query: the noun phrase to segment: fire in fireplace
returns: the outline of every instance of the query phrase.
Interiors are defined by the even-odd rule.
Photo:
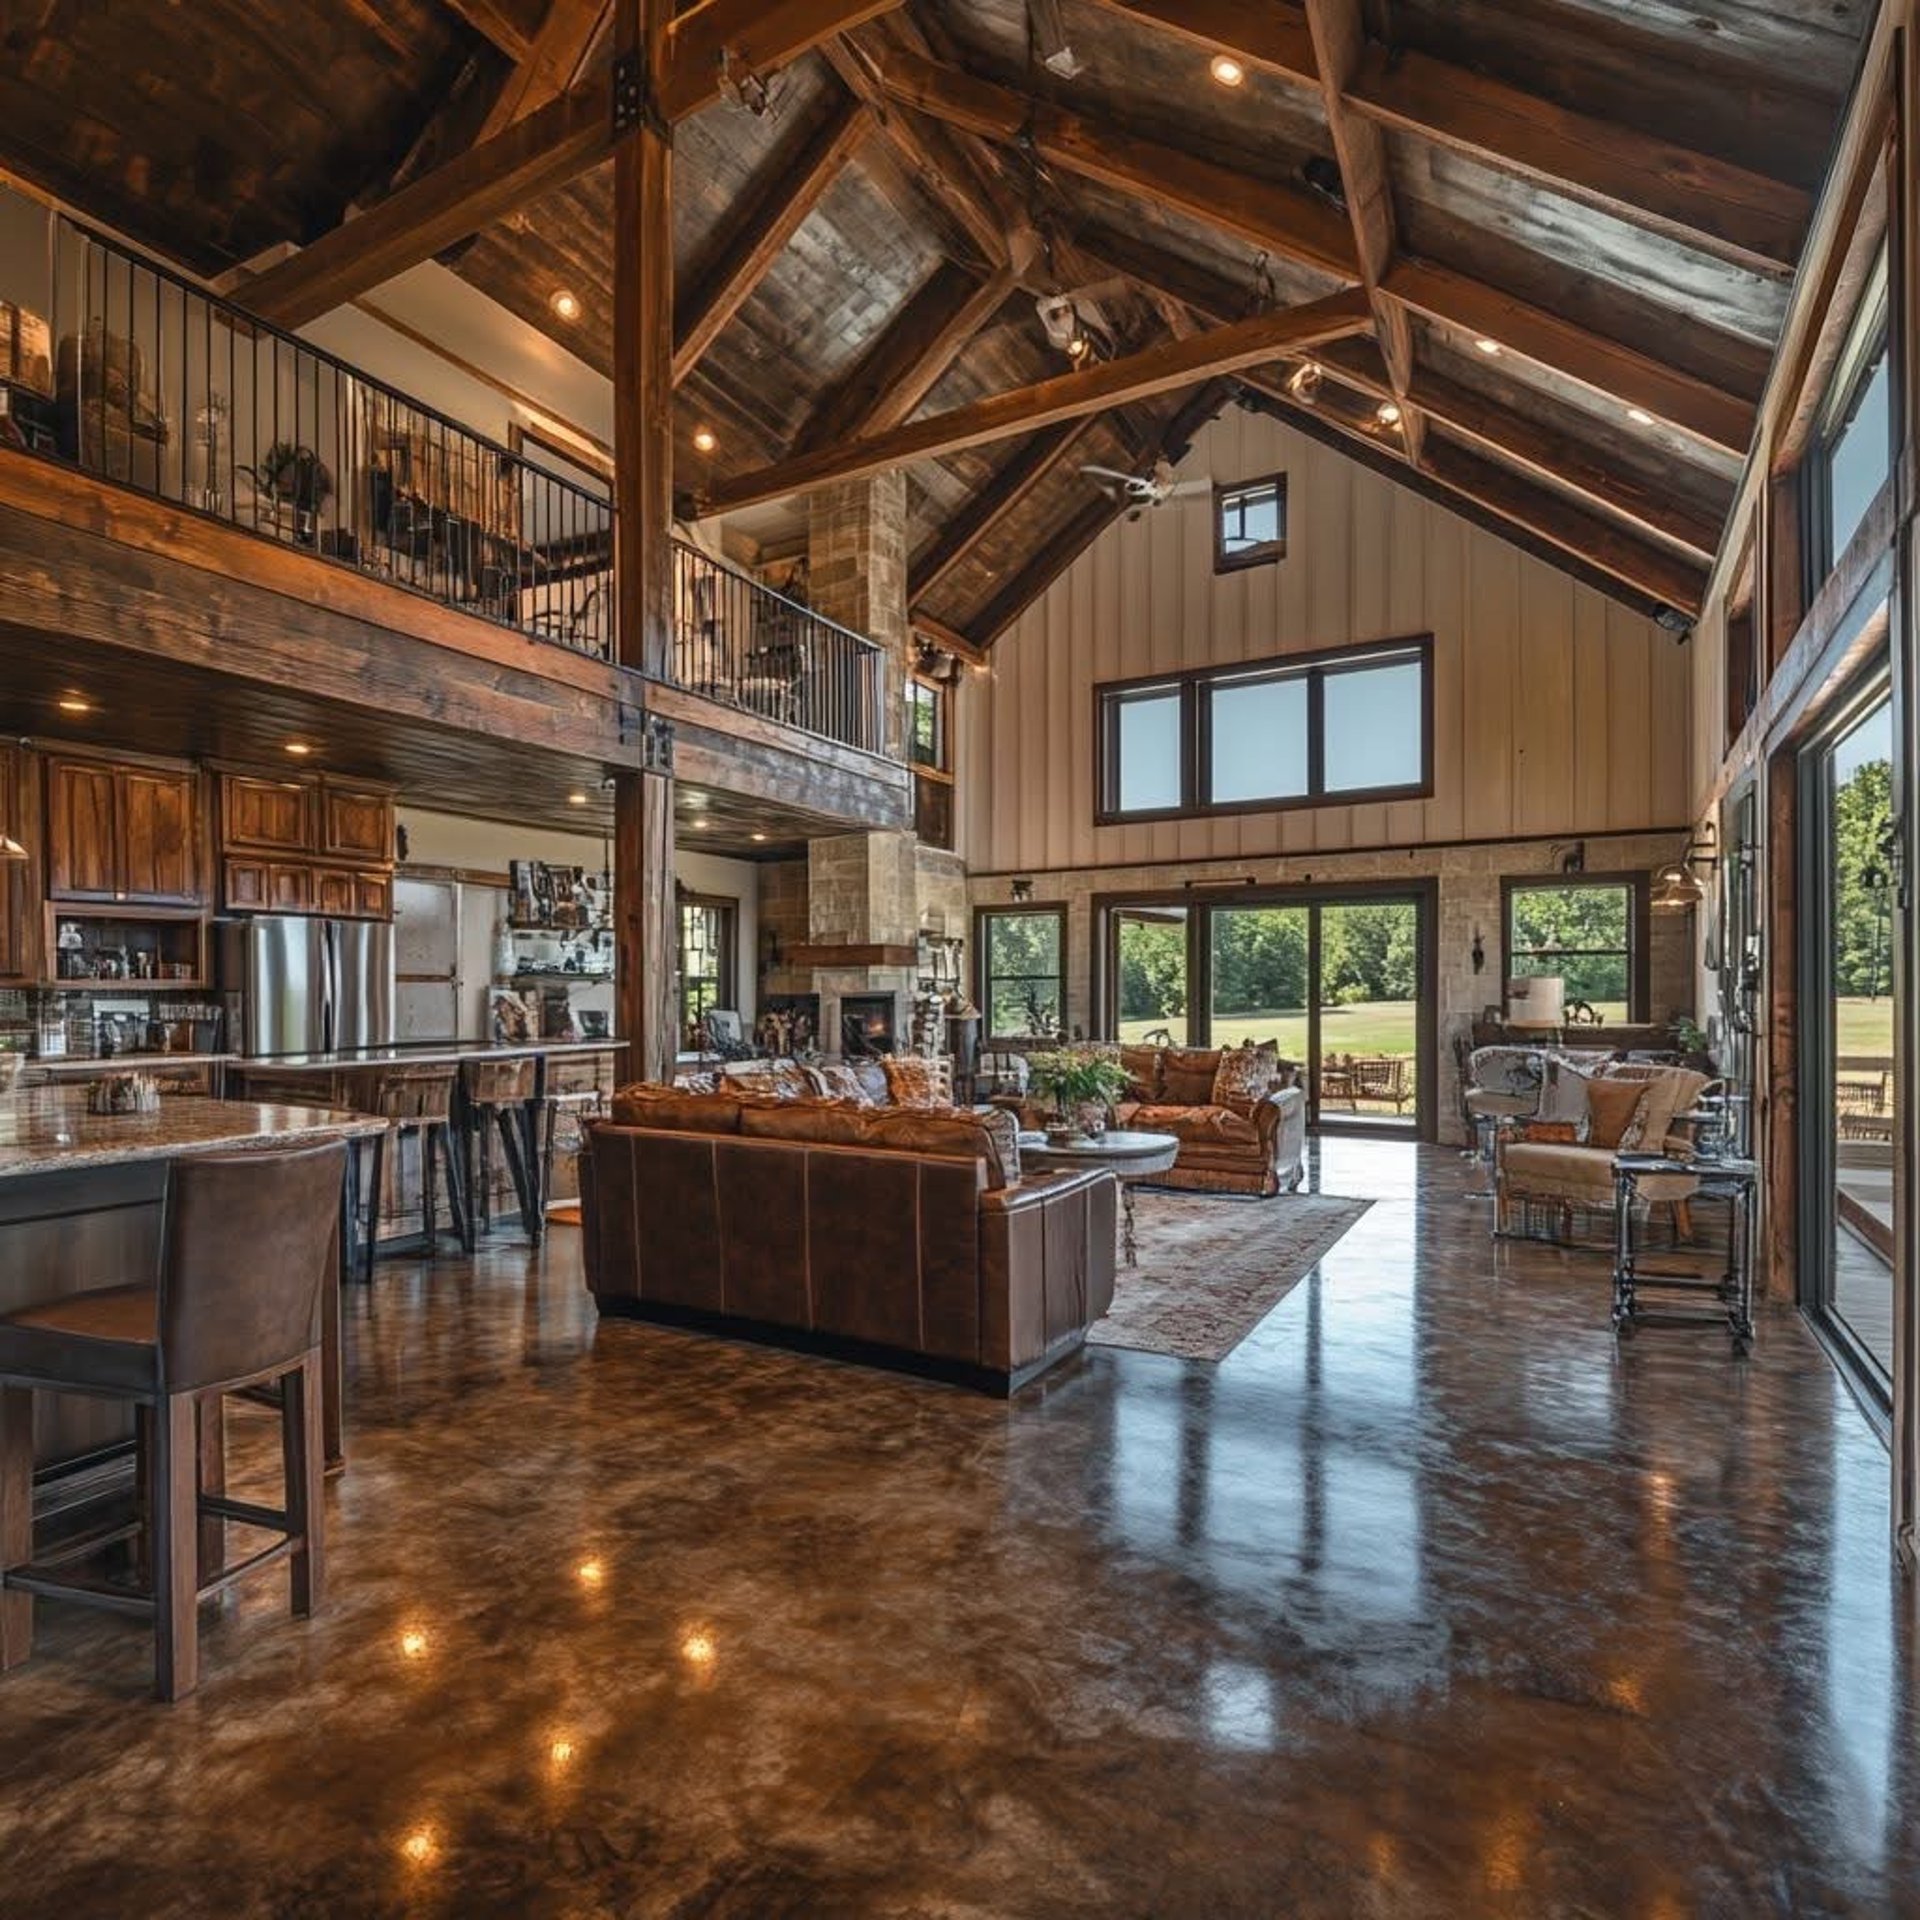
[[[843,995],[840,1005],[841,1044],[844,1058],[892,1054],[896,1045],[896,1000],[893,994]]]

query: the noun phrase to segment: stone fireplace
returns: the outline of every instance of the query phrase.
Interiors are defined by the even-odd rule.
[[[839,1052],[846,1058],[869,1057],[893,1053],[898,1050],[900,1035],[897,1025],[897,996],[890,993],[843,995],[840,1001]]]

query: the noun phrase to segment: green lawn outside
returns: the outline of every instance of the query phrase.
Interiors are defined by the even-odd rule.
[[[1893,1003],[1887,996],[1872,1000],[1854,997],[1836,1001],[1837,1052],[1843,1055],[1891,1057],[1893,1052]]]

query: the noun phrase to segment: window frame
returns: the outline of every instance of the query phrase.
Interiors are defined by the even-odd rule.
[[[950,693],[946,686],[921,674],[914,673],[907,676],[903,702],[907,709],[906,742],[908,764],[917,772],[943,774],[950,773]],[[933,718],[932,760],[917,757],[914,719],[922,707],[932,710]]]
[[[1228,483],[1215,482],[1212,492],[1212,521],[1214,541],[1214,574],[1219,575],[1276,563],[1286,557],[1288,542],[1288,475],[1284,470]],[[1224,521],[1227,501],[1232,497],[1253,494],[1270,487],[1275,493],[1277,538],[1234,554],[1227,551]]]
[[[1007,975],[1020,981],[1054,977],[1057,993],[1061,1036],[1067,1033],[1068,982],[1070,977],[1067,902],[1007,902],[976,906],[973,918],[973,965],[975,1004],[981,1012],[981,1045],[995,1046],[1032,1040],[1033,1036],[1026,1033],[1005,1034],[992,1031],[993,986],[994,978],[991,966],[990,922],[1001,917],[1052,917],[1058,926],[1058,976]]]
[[[690,1035],[705,1011],[696,1016],[689,1010],[689,990],[695,979],[712,979],[717,986],[713,1007],[729,1011],[730,1000],[739,999],[738,945],[740,906],[738,897],[685,891],[677,891],[676,943],[677,1003],[682,1034]],[[686,949],[685,916],[689,909],[713,911],[719,915],[720,939],[715,974],[690,976],[685,965]]]
[[[1501,952],[1500,1001],[1503,1017],[1511,1011],[1507,1005],[1507,981],[1514,977],[1513,905],[1516,894],[1587,887],[1625,890],[1628,899],[1627,1008],[1626,1027],[1647,1025],[1650,1015],[1651,975],[1651,932],[1648,875],[1643,871],[1538,873],[1504,876],[1501,885]],[[1566,950],[1577,955],[1613,954],[1616,948]]]
[[[1855,415],[1877,361],[1887,360],[1889,464],[1880,490],[1890,484],[1899,461],[1900,379],[1892,327],[1891,264],[1884,239],[1814,414],[1814,422],[1797,475],[1801,522],[1803,603],[1809,607],[1843,556],[1832,549],[1832,454],[1836,442]],[[1865,526],[1865,517],[1848,541]]]
[[[1433,634],[1427,632],[1360,644],[1099,683],[1093,688],[1095,755],[1094,824],[1126,825],[1187,818],[1275,812],[1428,798],[1434,792],[1434,703]],[[1211,693],[1217,685],[1269,677],[1307,679],[1307,792],[1298,795],[1219,801],[1211,799]],[[1326,784],[1324,688],[1328,676],[1363,671],[1411,660],[1420,666],[1420,768],[1415,780],[1367,788],[1329,789]],[[1119,712],[1127,701],[1171,693],[1179,694],[1180,800],[1173,807],[1124,809],[1119,804]]]

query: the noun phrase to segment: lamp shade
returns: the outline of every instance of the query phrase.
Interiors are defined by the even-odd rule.
[[[1658,868],[1653,875],[1649,896],[1649,906],[1653,911],[1674,912],[1689,910],[1701,904],[1705,898],[1705,887],[1685,862],[1675,862]]]

